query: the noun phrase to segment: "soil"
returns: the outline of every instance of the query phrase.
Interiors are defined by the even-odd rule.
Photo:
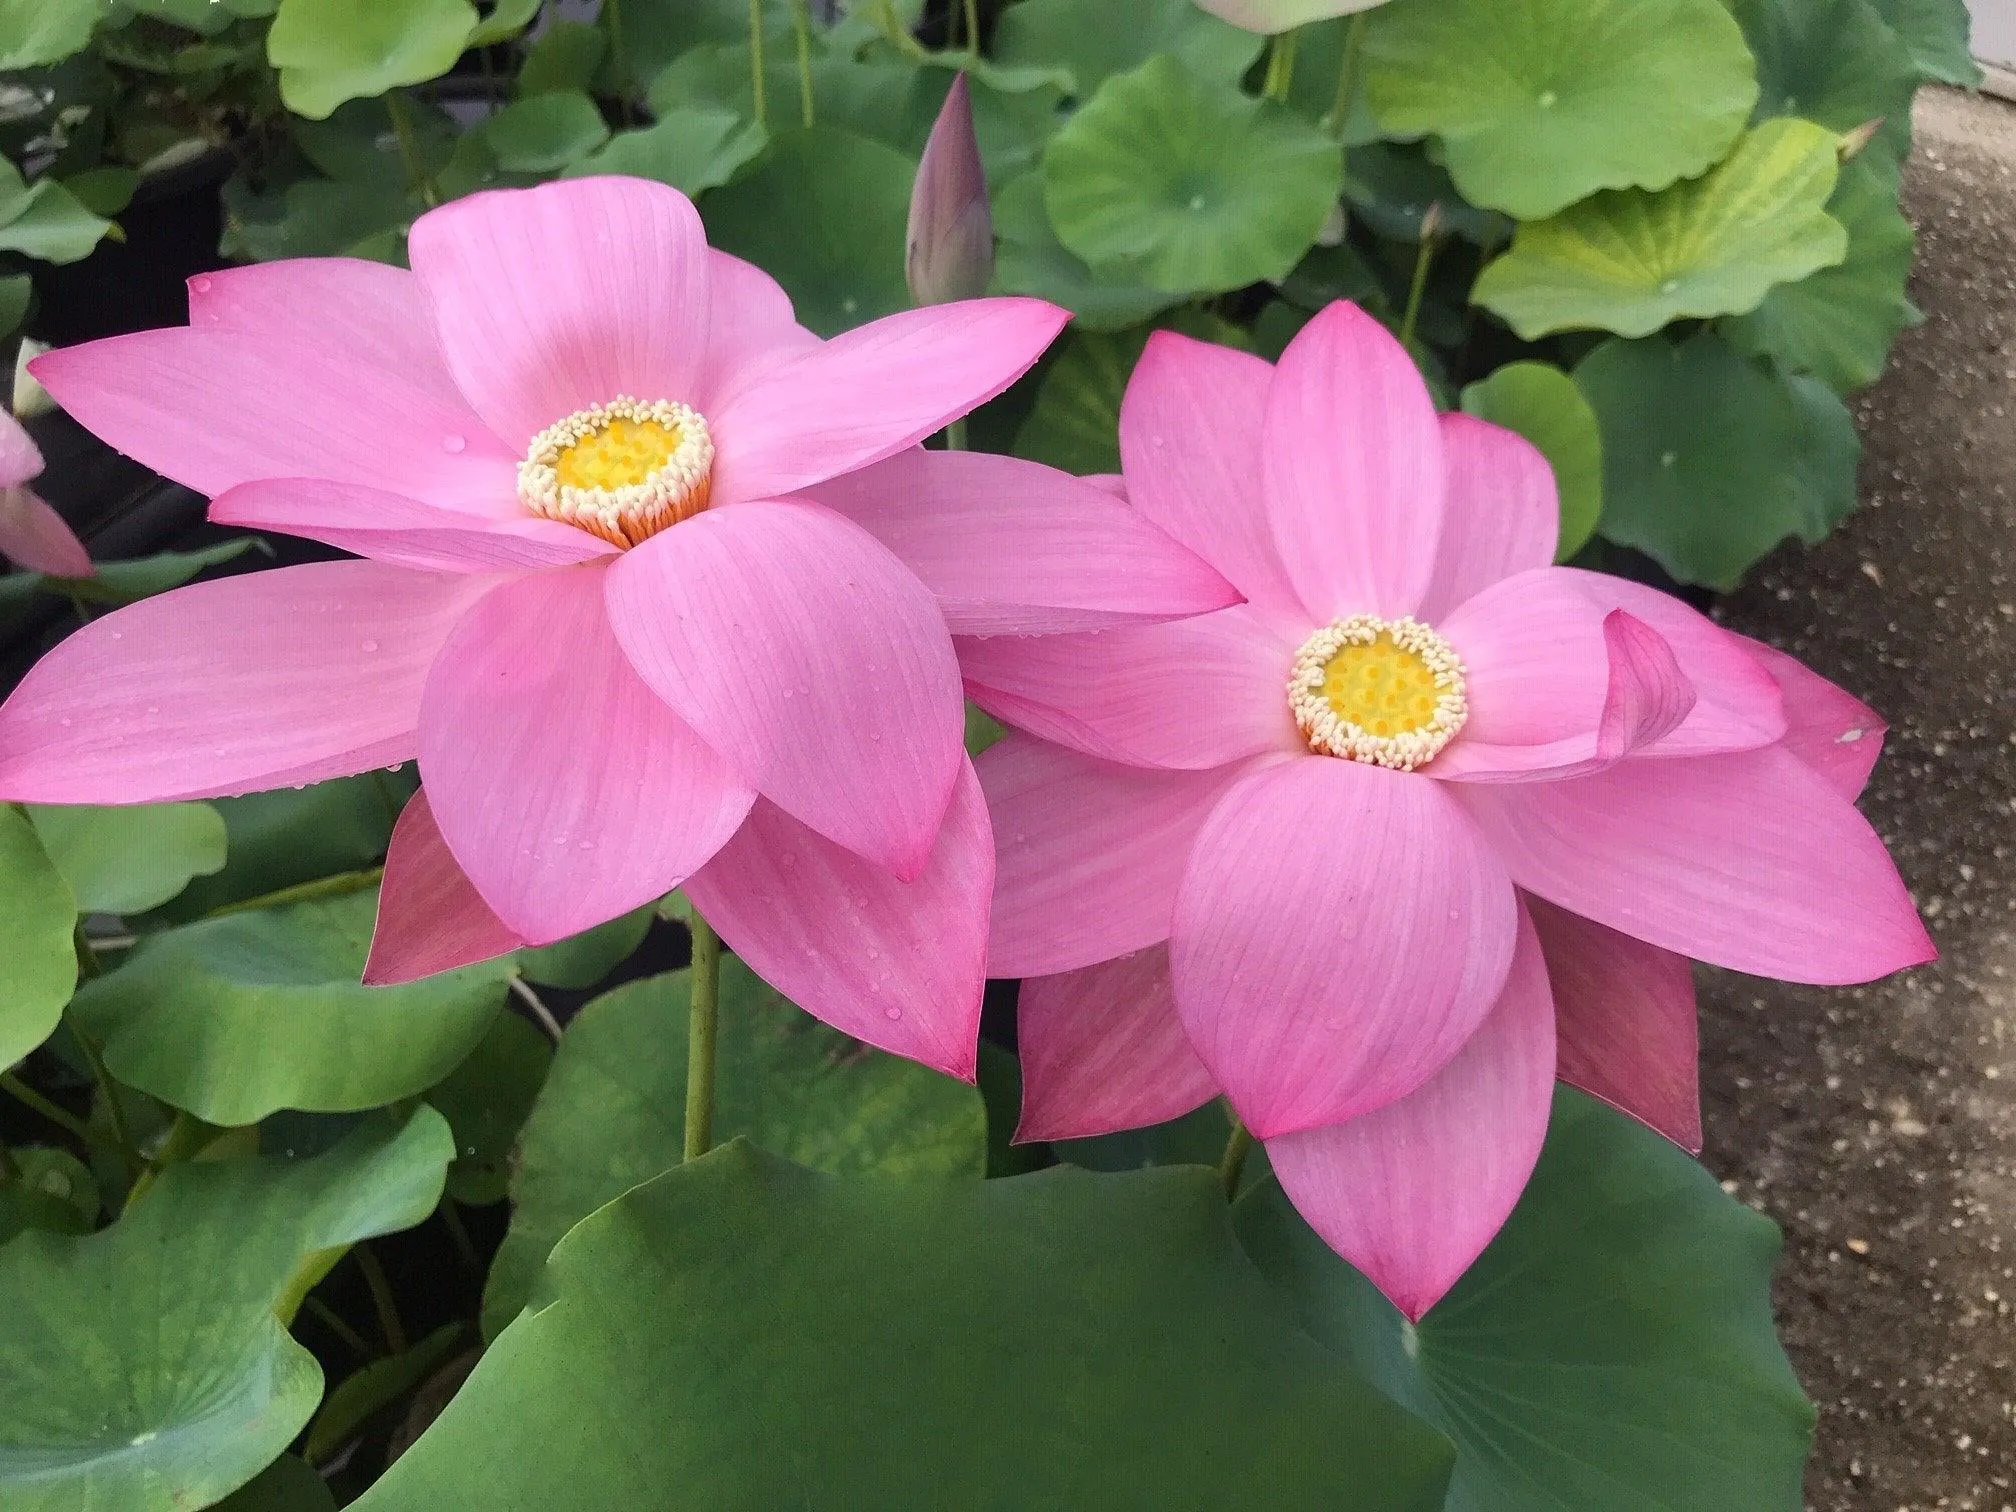
[[[1821,547],[1782,549],[1720,611],[1728,623],[1784,647],[1875,704],[1892,730],[1863,807],[1890,845],[1943,953],[1938,964],[1863,989],[1812,989],[1704,972],[1701,985],[1708,1162],[1729,1190],[1779,1221],[1787,1237],[1777,1296],[1787,1350],[1822,1414],[1806,1492],[1811,1512],[2016,1512],[2016,494],[2016,106],[1934,89],[1921,93],[1904,204],[1921,237],[1912,294],[1929,319],[1900,341],[1887,376],[1861,400],[1863,509]]]

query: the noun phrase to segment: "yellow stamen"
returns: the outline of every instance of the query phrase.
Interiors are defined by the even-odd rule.
[[[534,513],[588,530],[619,547],[634,546],[650,536],[707,508],[714,449],[705,419],[688,406],[667,400],[646,405],[624,395],[576,413],[536,436],[518,473],[520,498]]]
[[[1287,688],[1291,709],[1311,751],[1408,771],[1432,759],[1460,730],[1467,715],[1462,664],[1444,637],[1409,616],[1391,620],[1356,614],[1325,627],[1305,641],[1294,662]]]

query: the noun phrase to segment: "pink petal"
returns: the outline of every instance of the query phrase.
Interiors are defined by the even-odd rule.
[[[31,802],[121,804],[221,796],[319,781],[413,758],[423,682],[437,651],[463,612],[489,585],[480,578],[432,574],[355,561],[309,564],[197,583],[117,610],[74,632],[32,668],[0,711],[0,798]]]
[[[622,555],[609,573],[609,606],[617,638],[644,680],[765,796],[828,838],[906,878],[916,877],[931,852],[963,760],[963,711],[956,660],[932,594],[901,562],[857,525],[814,504],[765,502],[711,509]]]
[[[225,330],[293,345],[307,345],[348,355],[423,387],[443,403],[461,409],[465,404],[447,369],[424,288],[412,272],[386,264],[354,258],[326,257],[276,261],[204,273],[189,280],[189,324],[198,330]]]
[[[709,286],[709,326],[707,363],[690,402],[709,415],[724,406],[739,388],[773,366],[820,346],[820,337],[797,323],[790,297],[770,275],[742,259],[710,248],[707,255]]]
[[[1166,331],[1152,333],[1128,383],[1121,407],[1119,433],[1128,497],[1141,512],[1210,562],[1251,600],[1275,609],[1299,609],[1260,502],[1261,432],[1274,368],[1256,356]]]
[[[175,328],[119,336],[43,354],[30,369],[72,416],[120,451],[204,495],[215,496],[237,484],[269,477],[315,477],[385,489],[453,508],[516,514],[516,452],[506,450],[466,406],[435,393],[424,380],[382,367],[374,357],[234,330]]]
[[[1698,1082],[1698,1029],[1691,963],[1683,956],[1665,951],[1529,895],[1525,900],[1544,953],[1555,1006],[1560,1079],[1604,1101],[1696,1155],[1703,1146]]]
[[[1672,597],[1619,578],[1549,566],[1501,580],[1468,601],[1439,626],[1465,663],[1468,717],[1457,739],[1428,770],[1438,777],[1508,780],[1554,776],[1560,768],[1592,759],[1616,678],[1651,678],[1639,690],[1654,700],[1681,696],[1667,673],[1653,674],[1644,662],[1615,663],[1607,617],[1621,608],[1668,644],[1678,674],[1693,686],[1695,702],[1679,724],[1646,745],[1647,755],[1676,756],[1755,748],[1775,741],[1784,731],[1783,706],[1775,684],[1736,638]]]
[[[1018,1044],[1024,1080],[1017,1141],[1088,1137],[1162,1122],[1189,1113],[1216,1094],[1217,1085],[1189,1045],[1176,1010],[1166,946],[1156,945],[1082,970],[1023,981],[1018,1003]]]
[[[486,520],[375,489],[312,479],[272,479],[238,485],[213,500],[208,517],[215,523],[278,531],[319,541],[365,557],[422,570],[454,572],[511,572],[574,564],[614,553],[615,548],[593,535],[562,523],[526,516],[515,519]]]
[[[372,986],[403,983],[505,954],[525,943],[496,916],[455,861],[435,823],[424,789],[409,799],[394,828],[379,895],[377,919],[362,980]]]
[[[1238,602],[1238,595],[1218,573],[1126,504],[1064,472],[1020,459],[983,453],[911,449],[861,470],[815,485],[816,499],[859,523],[905,562],[937,596],[947,624],[956,635],[1025,635],[1096,629],[1118,624],[1199,614]]]
[[[1096,761],[1012,732],[978,758],[977,767],[993,819],[998,858],[989,953],[989,974],[1002,977],[1042,977],[1088,967],[1168,939],[1177,888],[1192,840],[1217,797],[1246,769],[1240,765],[1207,772],[1160,772]]]
[[[0,488],[0,555],[24,570],[68,578],[86,578],[95,572],[87,549],[59,513],[34,491],[19,485]]]
[[[1554,1007],[1533,926],[1522,918],[1512,968],[1490,1014],[1456,1056],[1425,1084],[1401,1100],[1352,1120],[1269,1139],[1266,1147],[1273,1170],[1295,1207],[1324,1240],[1368,1277],[1410,1320],[1419,1321],[1486,1248],[1515,1206],[1540,1154],[1549,1120],[1555,1065]]]
[[[1359,1116],[1406,1096],[1446,1064],[1482,1021],[1503,986],[1517,934],[1517,902],[1503,867],[1441,783],[1353,761],[1311,756],[1247,775],[1219,801],[1195,838],[1177,899],[1170,954],[1178,1004],[1192,1043],[1255,1135],[1265,1138]]]
[[[43,470],[44,462],[38,447],[29,433],[12,414],[0,407],[0,489],[12,489],[33,479]]]
[[[772,367],[741,388],[710,420],[717,452],[711,495],[717,503],[790,494],[898,453],[998,394],[1030,367],[1069,317],[1068,312],[1035,298],[995,298],[954,303],[898,313],[847,332],[788,362]]]
[[[986,291],[994,267],[994,241],[985,174],[976,138],[967,76],[963,71],[956,75],[925,145],[913,186],[906,237],[906,279],[913,298],[920,304],[934,304],[978,297]]]
[[[1262,479],[1275,545],[1304,606],[1320,621],[1362,612],[1392,616],[1412,613],[1420,606],[1433,578],[1444,510],[1445,472],[1440,425],[1426,388],[1411,358],[1383,326],[1355,306],[1338,301],[1317,315],[1289,343],[1275,372],[1262,431]]]
[[[626,395],[646,402],[691,399],[704,369],[709,327],[709,284],[704,231],[689,199],[668,185],[633,178],[589,177],[469,195],[420,217],[409,234],[409,261],[428,293],[448,367],[469,402],[516,453],[535,435],[576,411]]]
[[[1559,505],[1555,476],[1545,457],[1525,437],[1458,411],[1439,416],[1447,478],[1444,517],[1433,578],[1419,612],[1428,619],[1440,618],[1497,580],[1553,563],[1559,536]]]
[[[419,758],[435,818],[452,853],[484,899],[514,933],[532,944],[547,944],[639,907],[679,885],[718,851],[742,822],[753,799],[752,789],[638,679],[610,631],[603,600],[603,570],[589,566],[523,577],[494,588],[456,625],[427,681],[421,708]]]
[[[1121,627],[1092,634],[962,640],[958,652],[970,697],[998,718],[1089,755],[1141,765],[1198,769],[1217,766],[1262,752],[1303,750],[1287,701],[1286,683],[1295,645],[1255,610],[1242,606],[1177,622]]]
[[[739,833],[685,887],[691,902],[756,973],[808,1012],[858,1039],[968,1081],[974,1077],[984,972],[986,916],[993,875],[993,855],[986,811],[970,764],[963,764],[950,808],[923,871],[906,883],[817,835],[770,802],[759,800]]]
[[[1599,762],[1610,763],[1664,738],[1684,722],[1697,702],[1697,695],[1668,642],[1656,630],[1620,608],[1605,615],[1602,626],[1609,669],[1606,696],[1598,722],[1595,756]]]
[[[1814,769],[1844,797],[1853,800],[1864,790],[1880,754],[1887,725],[1876,711],[1786,653],[1747,637],[1739,637],[1748,652],[1774,677],[1783,697],[1787,728],[1782,745]]]
[[[1688,760],[1633,758],[1603,772],[1562,782],[1518,785],[1454,784],[1445,786],[1473,814],[1519,885],[1561,906],[1665,949],[1748,973],[1821,984],[1860,983],[1933,958],[1935,952],[1881,841],[1854,807],[1792,753],[1773,747]]]

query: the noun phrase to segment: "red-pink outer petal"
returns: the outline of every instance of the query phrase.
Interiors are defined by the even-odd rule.
[[[362,979],[367,986],[399,984],[505,954],[525,943],[494,914],[454,859],[434,822],[424,790],[411,797],[394,827],[379,896],[375,928]]]
[[[1880,755],[1888,725],[1876,711],[1790,655],[1748,637],[1739,637],[1749,652],[1775,679],[1783,696],[1787,727],[1782,745],[1815,770],[1843,797],[1852,800],[1860,796]]]

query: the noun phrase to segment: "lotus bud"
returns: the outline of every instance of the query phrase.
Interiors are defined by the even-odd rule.
[[[1196,0],[1200,8],[1244,30],[1265,35],[1281,34],[1300,26],[1370,9],[1385,0]]]
[[[923,152],[911,199],[906,246],[906,277],[913,299],[922,306],[981,296],[990,282],[994,260],[993,233],[984,170],[977,146],[967,76],[961,72],[949,92]]]

